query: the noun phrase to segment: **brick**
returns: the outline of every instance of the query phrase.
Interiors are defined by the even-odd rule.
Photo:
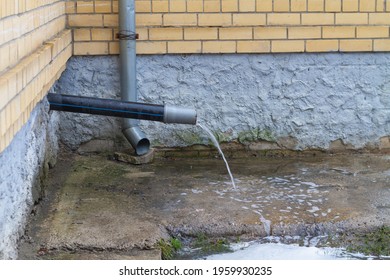
[[[104,29],[100,28],[98,29],[92,29],[91,32],[92,40],[95,41],[108,41],[113,40],[113,31],[110,27],[109,29],[105,28]]]
[[[323,32],[323,38],[354,38],[355,36],[355,27],[349,26],[326,26],[322,28]]]
[[[374,41],[374,51],[390,51],[390,39],[377,39],[375,40]]]
[[[94,11],[94,5],[93,7],[94,2],[92,1],[77,1],[76,3],[76,7],[77,13],[93,13]]]
[[[242,14],[233,14],[233,25],[236,26],[257,26],[266,25],[266,16],[265,14],[253,13],[244,13]]]
[[[325,6],[324,4],[324,0],[308,0],[307,9],[310,12],[320,12],[324,11]]]
[[[340,12],[342,8],[342,0],[325,0],[325,11],[328,12]]]
[[[2,77],[0,77],[0,110],[1,110],[5,107],[8,102],[8,80]]]
[[[108,48],[108,43],[104,42],[75,42],[74,45],[74,55],[104,55],[109,53]]]
[[[6,120],[5,115],[5,111],[4,109],[0,109],[0,137],[4,137],[2,136],[5,135],[7,128]],[[0,101],[1,103],[1,99]]]
[[[291,13],[275,13],[271,14],[268,14],[267,17],[267,21],[268,25],[299,25],[300,23],[300,16],[299,14]]]
[[[390,24],[390,14],[386,13],[370,13],[369,16],[369,24],[372,25],[386,25]]]
[[[76,7],[75,2],[65,2],[65,10],[67,14],[76,13]]]
[[[340,40],[340,51],[343,52],[355,52],[368,51],[372,51],[373,48],[373,44],[372,40],[364,39],[356,39],[354,40]]]
[[[259,12],[268,12],[272,11],[273,7],[273,0],[262,0],[260,1],[256,1],[256,11]]]
[[[214,40],[218,39],[218,28],[210,28],[206,27],[204,28],[185,28],[184,31],[184,39],[187,40]]]
[[[238,27],[236,28],[220,28],[219,31],[219,39],[223,40],[227,40],[248,39],[252,39],[253,35],[252,28],[248,27]]]
[[[17,122],[20,115],[20,97],[16,96],[11,100],[10,104],[11,108],[11,123],[14,124]]]
[[[118,1],[113,1],[112,3],[112,7],[113,13],[118,13],[119,12],[118,9]]]
[[[112,11],[112,2],[110,1],[95,1],[95,12],[98,13],[111,13]]]
[[[20,63],[15,67],[11,70],[11,71],[15,73],[16,77],[16,89],[17,93],[21,92],[23,89],[25,85],[23,83],[23,76],[24,68]],[[47,65],[42,65],[42,68],[40,65],[39,70],[40,70]]]
[[[358,26],[357,29],[357,37],[360,38],[384,38],[389,37],[389,27],[387,26]]]
[[[222,1],[221,2],[221,6],[222,12],[237,12],[238,10],[238,0],[224,0]]]
[[[109,54],[112,55],[116,55],[120,53],[120,51],[119,42],[109,42]]]
[[[237,44],[237,53],[269,53],[270,51],[270,41],[238,41]]]
[[[257,28],[254,28],[254,39],[287,39],[287,28],[283,27],[261,27]]]
[[[8,41],[8,39],[6,39],[6,36],[4,36],[4,30],[5,32],[4,25],[3,21],[0,20],[0,31],[1,29],[0,36],[0,47],[4,42],[5,44],[6,40]]]
[[[162,42],[158,41],[156,42],[141,42],[137,43],[136,47],[137,51],[137,54],[163,54],[167,53],[167,44],[166,42]]]
[[[336,24],[339,25],[349,25],[364,24],[368,24],[368,14],[366,13],[339,13],[341,14],[336,14]]]
[[[156,13],[160,13],[168,12],[169,10],[169,1],[167,0],[153,0],[152,3],[152,12]]]
[[[180,41],[176,42],[168,42],[168,52],[171,53],[201,53],[202,49],[202,46],[200,41]]]
[[[9,71],[5,76],[4,74],[4,78],[7,79],[8,83],[8,100],[12,99],[13,98],[17,95],[17,78],[16,74]]]
[[[26,10],[26,5],[25,0],[18,0],[19,4],[18,5],[18,13],[20,14],[25,12]]]
[[[198,17],[199,22],[198,25],[201,26],[228,26],[232,24],[232,15],[228,13],[226,14],[219,14],[212,13],[208,14],[199,14]]]
[[[359,11],[362,12],[375,12],[376,8],[376,0],[360,0],[359,5]]]
[[[377,1],[376,4],[376,11],[378,12],[382,12],[386,10],[386,2],[384,1]]]
[[[10,64],[9,66],[13,67],[18,61],[18,50],[17,43],[14,41],[9,43],[9,54]]]
[[[187,3],[187,12],[203,12],[203,0],[188,0]]]
[[[234,41],[206,41],[204,42],[203,43],[203,53],[235,53],[236,51],[236,42]]]
[[[289,0],[273,0],[274,4],[273,8],[274,12],[288,12],[290,8],[289,5]]]
[[[99,14],[93,15],[81,15],[77,14],[75,15],[69,15],[68,18],[68,23],[70,27],[92,27],[103,26],[103,16]]]
[[[147,28],[137,28],[136,31],[137,34],[138,32],[139,38],[138,40],[140,41],[144,40],[148,40],[149,38],[148,32],[149,33]],[[117,34],[119,32],[117,31],[113,34]]]
[[[171,13],[182,12],[186,12],[186,1],[180,0],[170,0],[170,4],[169,8]]]
[[[118,27],[119,23],[119,18],[117,14],[104,14],[103,17],[103,26],[106,27]]]
[[[288,38],[291,39],[310,39],[321,38],[321,27],[289,27],[288,30]]]
[[[338,51],[339,45],[338,40],[310,40],[306,41],[306,51],[309,52],[333,52]]]
[[[221,10],[220,0],[204,0],[204,12],[220,12]]]
[[[307,11],[307,0],[291,0],[291,5],[290,3],[291,9],[291,11],[294,12]]]
[[[90,29],[88,28],[84,28],[82,29],[73,29],[73,36],[75,41],[87,41],[91,40],[91,36]]]
[[[343,0],[342,3],[342,11],[345,12],[355,12],[359,10],[359,1],[355,0]]]
[[[242,12],[252,12],[256,11],[256,0],[246,0],[244,1],[239,1],[239,11]]]
[[[140,14],[136,16],[136,25],[139,26],[143,27],[144,26],[161,26],[162,24],[162,14]]]
[[[196,26],[197,24],[197,16],[198,15],[194,14],[178,13],[180,14],[164,14],[163,21],[164,26]]]
[[[302,14],[302,25],[329,25],[334,24],[334,14],[330,13],[309,13],[307,14]]]
[[[181,28],[151,28],[153,29],[149,29],[149,39],[152,40],[182,40],[183,38],[183,29]]]
[[[271,50],[271,52],[276,53],[283,53],[300,52],[304,52],[305,46],[304,41],[302,40],[278,40],[276,41],[272,41]]]
[[[0,48],[0,72],[1,72],[5,69],[10,65],[9,45],[8,44],[1,47]]]
[[[136,1],[135,4],[135,9],[137,13],[150,13],[152,10],[151,2],[149,1]]]

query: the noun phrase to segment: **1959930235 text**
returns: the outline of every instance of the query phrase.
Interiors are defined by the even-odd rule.
[[[272,272],[272,267],[254,266],[215,266],[211,268],[180,268],[176,266],[170,268],[164,267],[155,268],[135,267],[129,267],[125,266],[119,270],[119,275],[122,276],[208,276],[271,276],[273,271]]]

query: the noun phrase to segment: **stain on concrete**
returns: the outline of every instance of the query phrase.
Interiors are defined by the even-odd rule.
[[[238,189],[233,189],[224,165],[221,159],[181,158],[157,158],[152,164],[136,166],[114,161],[111,156],[68,154],[51,172],[51,185],[57,188],[38,215],[32,219],[28,233],[21,247],[20,258],[68,258],[71,251],[73,258],[110,258],[117,255],[138,258],[152,258],[151,249],[158,258],[157,242],[162,239],[168,239],[172,236],[183,239],[204,235],[217,238],[239,238],[243,240],[255,240],[268,235],[277,236],[298,236],[302,238],[324,235],[334,236],[362,232],[385,225],[390,225],[390,203],[388,199],[390,192],[390,156],[381,154],[329,155],[308,157],[260,158],[236,158],[229,161]],[[141,257],[142,250],[150,255]]]

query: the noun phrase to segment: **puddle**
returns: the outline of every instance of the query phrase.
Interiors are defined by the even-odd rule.
[[[257,241],[234,243],[229,246],[230,252],[210,255],[204,258],[208,260],[375,260],[373,259],[389,260],[390,256],[369,256],[362,253],[355,252],[353,253],[343,248],[326,246],[327,242],[328,236],[307,237],[303,239],[297,235],[293,237],[289,236],[284,237],[268,236]]]
[[[373,259],[373,257],[367,256],[360,254],[352,254],[341,248],[335,248],[323,247],[323,248],[299,246],[298,244],[265,243],[243,243],[239,244],[231,245],[234,252],[214,255],[207,257],[206,260],[326,260],[349,259]]]
[[[168,240],[170,236],[187,238],[204,234],[214,237],[236,237],[240,240],[256,240],[268,236],[317,236],[327,234],[351,233],[390,224],[389,197],[389,178],[390,162],[381,155],[335,156],[312,158],[249,158],[228,160],[238,188],[233,187],[223,162],[219,159],[174,158],[160,159],[149,165],[134,166],[114,161],[98,155],[81,156],[72,154],[58,163],[49,175],[48,190],[55,190],[38,216],[31,220],[28,240],[34,240],[20,256],[27,259],[35,258],[41,248],[50,248],[60,253],[63,248],[71,252],[88,248],[95,250],[128,251],[154,248],[156,240],[164,239]],[[342,249],[327,249],[315,244],[281,245],[290,242],[277,242],[246,243],[233,253],[246,255],[227,255],[227,258],[270,258],[318,259],[348,257]]]

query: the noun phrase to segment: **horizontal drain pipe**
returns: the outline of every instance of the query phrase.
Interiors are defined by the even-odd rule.
[[[159,105],[124,101],[109,99],[105,99],[89,97],[82,97],[78,96],[49,93],[47,96],[50,106],[50,110],[62,111],[88,114],[109,116],[125,118],[145,120],[179,124],[188,124],[195,125],[197,121],[197,112],[193,109],[185,108],[169,105]]]

